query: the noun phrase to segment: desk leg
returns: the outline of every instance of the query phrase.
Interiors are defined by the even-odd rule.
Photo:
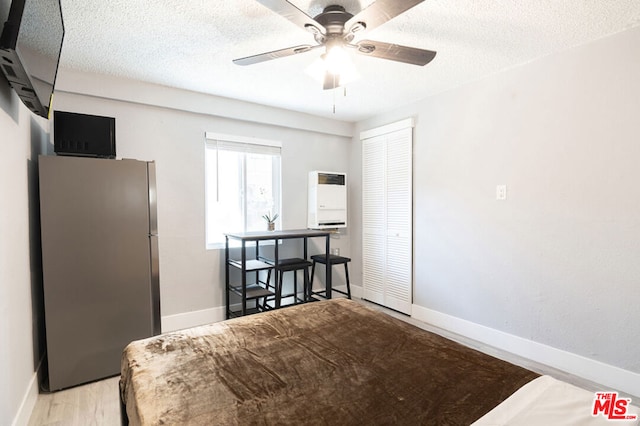
[[[331,264],[329,260],[330,258],[330,235],[326,235],[326,266],[325,264],[326,270],[326,280],[325,278],[326,286],[326,298],[331,300],[332,296],[332,273]]]
[[[242,293],[241,310],[242,316],[246,316],[246,301],[247,303],[246,294],[247,287],[246,270],[246,244],[245,240],[242,240],[241,266]]]
[[[225,287],[226,309],[226,318],[229,319],[230,317],[230,295],[229,289],[230,283],[229,272],[230,274],[229,265],[229,237],[225,235]]]
[[[275,299],[275,307],[280,309],[281,301],[280,299],[282,292],[280,277],[282,273],[278,267],[279,263],[279,256],[278,252],[279,242],[277,237],[274,242],[275,243],[274,248],[274,262],[275,266],[274,271],[275,286],[274,287],[276,292]]]
[[[303,298],[304,302],[308,302],[310,298],[311,290],[309,287],[308,268],[303,271],[304,273],[304,283]],[[303,258],[305,261],[308,260],[308,237],[303,237]],[[297,270],[295,273],[297,274]]]

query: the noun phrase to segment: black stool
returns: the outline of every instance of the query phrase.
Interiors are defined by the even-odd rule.
[[[280,308],[282,298],[284,298],[293,296],[294,300],[293,304],[297,304],[299,302],[306,302],[309,294],[309,267],[313,265],[311,262],[301,258],[290,258],[286,259],[279,259],[277,265],[273,265],[279,274],[279,278],[275,288],[275,300],[276,308]],[[294,290],[292,294],[282,295],[283,280],[284,272],[290,272],[294,272]],[[304,275],[304,299],[300,300],[297,295],[298,294],[297,277],[297,271],[299,271],[302,270]]]
[[[329,263],[332,268],[333,265],[344,264],[345,272],[346,284],[347,292],[336,289],[332,287],[332,290],[347,296],[350,300],[351,298],[350,283],[348,269],[348,263],[351,259],[346,257],[330,254],[329,257]],[[322,296],[322,293],[325,293],[323,297],[326,297],[326,291],[314,292],[312,291],[313,287],[313,281],[316,263],[327,264],[327,256],[324,254],[319,254],[311,256],[313,263],[312,265],[311,280],[309,288],[311,294],[318,295]]]

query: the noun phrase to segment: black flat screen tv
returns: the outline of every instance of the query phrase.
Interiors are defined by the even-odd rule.
[[[0,67],[11,85],[25,105],[33,112],[43,117],[48,118],[58,67],[61,50],[64,37],[64,26],[60,0],[12,0],[7,21],[4,25],[0,39]]]

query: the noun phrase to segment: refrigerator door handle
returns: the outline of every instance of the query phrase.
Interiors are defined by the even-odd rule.
[[[161,315],[160,296],[159,273],[159,252],[158,237],[152,234],[149,238],[151,263],[150,266],[151,270],[150,279],[150,289],[152,309],[151,308],[152,316],[151,320],[153,335],[159,335],[161,332]]]
[[[156,177],[156,173],[155,162],[151,161],[152,162],[147,162],[148,186],[149,192],[149,235],[158,235],[157,220],[157,198]]]
[[[153,335],[157,335],[161,333],[160,291],[159,280],[159,252],[158,239],[157,216],[157,200],[156,173],[155,162],[151,161],[147,163],[148,190],[149,194],[149,243],[151,263],[150,268],[150,287],[152,310],[151,308],[152,315],[151,322]]]

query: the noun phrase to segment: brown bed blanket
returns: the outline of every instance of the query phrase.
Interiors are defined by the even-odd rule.
[[[481,353],[349,300],[334,299],[254,315],[171,333],[131,343],[123,353],[121,383],[121,393],[131,425],[302,425],[359,425],[392,424],[466,425],[476,420],[538,374]]]

